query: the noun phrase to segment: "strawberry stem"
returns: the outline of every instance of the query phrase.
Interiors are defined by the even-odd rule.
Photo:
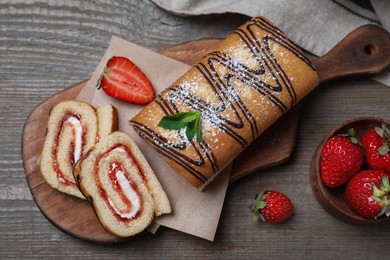
[[[94,86],[99,90],[102,88],[101,84],[102,78],[106,75],[108,71],[106,65],[103,69],[103,71],[97,82],[98,83]]]
[[[260,192],[256,194],[255,198],[255,202],[250,205],[249,208],[252,210],[253,214],[252,219],[253,221],[257,221],[260,219],[263,221],[265,221],[263,216],[260,214],[260,210],[266,207],[266,204],[264,200],[265,200],[267,196],[264,192]]]
[[[356,133],[354,128],[350,128],[347,132],[346,134],[339,134],[339,136],[346,137],[350,139],[352,143],[357,145],[360,144],[360,143],[357,137],[356,138]]]
[[[390,217],[390,187],[389,180],[387,176],[384,176],[381,180],[380,184],[380,188],[376,187],[375,183],[371,183],[372,193],[373,191],[372,199],[377,202],[383,207],[381,211],[374,217],[377,218],[383,215],[386,215],[386,217]]]
[[[374,128],[377,134],[382,138],[383,138],[383,144],[378,150],[378,155],[383,156],[390,152],[390,127],[384,123],[382,123],[382,127],[376,127]]]

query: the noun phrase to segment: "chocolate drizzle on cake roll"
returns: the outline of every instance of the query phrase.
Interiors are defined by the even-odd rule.
[[[199,189],[203,188],[248,145],[294,105],[317,86],[318,78],[313,66],[299,48],[265,18],[257,17],[244,24],[232,34],[214,51],[210,53],[162,93],[158,97],[130,121],[134,129],[160,153],[164,156],[169,164],[190,183]],[[183,130],[168,130],[156,126],[164,116],[195,110],[201,112],[203,141],[199,143],[194,139],[188,140]]]

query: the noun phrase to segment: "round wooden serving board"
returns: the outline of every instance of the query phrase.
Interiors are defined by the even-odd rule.
[[[98,243],[115,243],[126,240],[112,235],[102,228],[88,202],[62,193],[50,187],[44,180],[40,172],[39,165],[40,154],[44,142],[46,127],[50,109],[59,102],[68,99],[75,99],[87,82],[83,81],[76,85],[70,87],[44,101],[32,111],[25,123],[22,139],[22,153],[25,172],[28,184],[35,202],[44,215],[59,229],[77,238]],[[294,146],[297,126],[298,108],[287,113],[234,161],[231,177],[231,182],[257,170],[285,162],[290,156]],[[194,64],[202,57],[216,46],[221,40],[210,39],[190,42],[171,47],[161,51],[160,53],[190,65]]]

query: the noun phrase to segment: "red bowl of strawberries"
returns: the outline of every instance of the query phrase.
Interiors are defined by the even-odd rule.
[[[380,118],[355,118],[340,125],[327,135],[319,145],[314,153],[311,165],[311,183],[312,189],[319,203],[333,216],[347,222],[355,224],[367,224],[387,221],[390,214],[390,154],[389,150],[390,140],[390,123]]]

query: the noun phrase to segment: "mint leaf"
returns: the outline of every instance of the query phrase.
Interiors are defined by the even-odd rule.
[[[175,114],[164,116],[158,124],[158,126],[168,130],[178,130],[186,127],[186,136],[189,141],[196,136],[196,142],[202,142],[203,140],[201,129],[201,112],[196,110],[197,111],[184,112],[180,112]]]
[[[195,136],[197,132],[196,128],[195,121],[194,121],[187,123],[186,131],[186,135],[188,140],[190,140],[195,137]]]
[[[160,122],[159,122],[158,126],[169,130],[177,130],[186,127],[187,123],[182,121],[184,117],[185,119],[186,113],[182,112],[182,113],[173,114],[168,116],[164,116]]]
[[[201,142],[203,141],[203,137],[201,131],[201,122],[200,117],[201,119],[200,115],[198,118],[197,116],[195,123],[195,127],[197,131],[196,132],[196,141],[200,143]]]
[[[195,121],[200,115],[199,116],[200,112],[198,111],[193,111],[189,112],[182,112],[179,114],[186,114],[182,116],[182,122],[189,123]]]

